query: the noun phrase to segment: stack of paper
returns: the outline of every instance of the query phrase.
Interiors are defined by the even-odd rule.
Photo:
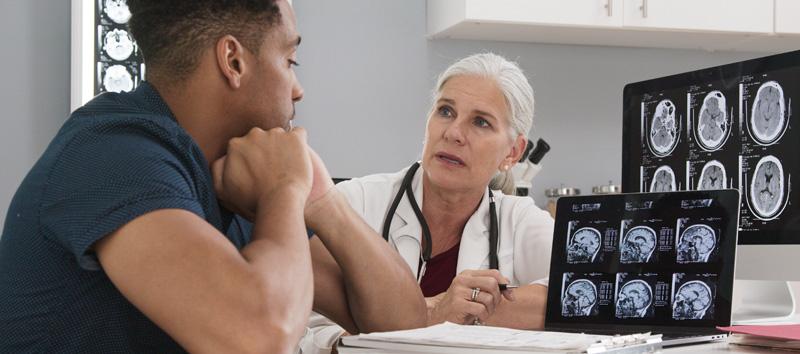
[[[521,352],[568,353],[595,353],[610,352],[619,348],[631,349],[637,346],[652,350],[660,348],[660,336],[651,336],[647,334],[614,337],[608,336],[553,332],[517,330],[513,329],[483,326],[468,326],[449,323],[443,323],[432,327],[401,331],[374,333],[343,337],[339,347],[339,353],[377,353],[386,352],[403,353],[407,352],[422,353],[460,354],[465,353],[510,353],[517,354]]]
[[[800,351],[800,324],[793,324],[789,325],[749,325],[725,327],[717,327],[725,331],[730,331],[734,333],[729,343],[777,349],[792,350]]]

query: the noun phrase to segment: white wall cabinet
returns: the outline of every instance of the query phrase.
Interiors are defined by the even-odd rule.
[[[624,26],[628,28],[637,28],[672,31],[722,32],[769,34],[773,32],[774,12],[774,0],[625,0],[624,9]]]
[[[552,43],[721,50],[759,51],[777,52],[800,49],[800,21],[795,20],[800,13],[800,0],[427,0],[429,38],[450,38]]]
[[[553,43],[577,41],[581,43],[581,38],[574,35],[578,33],[589,33],[588,30],[605,29],[621,29],[623,24],[622,8],[623,0],[460,0],[428,0],[427,7],[428,34],[433,38],[449,38],[478,39],[525,42],[549,42]]]
[[[608,27],[617,28],[623,26],[622,6],[623,0],[561,0],[557,1],[525,0],[494,0],[492,1],[471,1],[466,8],[468,17],[490,21],[505,21],[519,23],[535,23],[549,25],[577,26],[586,27]]]
[[[796,0],[775,0],[775,32],[778,34],[800,34],[800,1]]]

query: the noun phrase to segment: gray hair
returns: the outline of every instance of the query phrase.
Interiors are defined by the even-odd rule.
[[[471,55],[456,62],[446,69],[439,77],[433,95],[435,100],[441,92],[444,85],[448,80],[456,76],[469,75],[485,77],[495,80],[502,92],[510,112],[509,122],[510,128],[509,134],[512,139],[521,134],[526,137],[533,124],[534,106],[534,92],[524,73],[516,63],[510,61],[499,55],[492,53],[481,53]],[[502,190],[504,194],[515,195],[515,183],[513,174],[509,171],[498,171],[491,181],[489,187],[496,190]]]

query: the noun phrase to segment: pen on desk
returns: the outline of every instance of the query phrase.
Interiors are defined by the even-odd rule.
[[[502,291],[508,290],[510,289],[514,289],[519,287],[518,285],[500,284],[499,285],[499,290]]]

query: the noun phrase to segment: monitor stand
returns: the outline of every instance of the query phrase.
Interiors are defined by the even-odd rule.
[[[785,281],[744,280],[736,279],[734,285],[734,300],[732,312],[732,321],[734,325],[757,324],[765,324],[771,322],[785,322],[793,317],[796,309],[796,301],[790,283]]]

